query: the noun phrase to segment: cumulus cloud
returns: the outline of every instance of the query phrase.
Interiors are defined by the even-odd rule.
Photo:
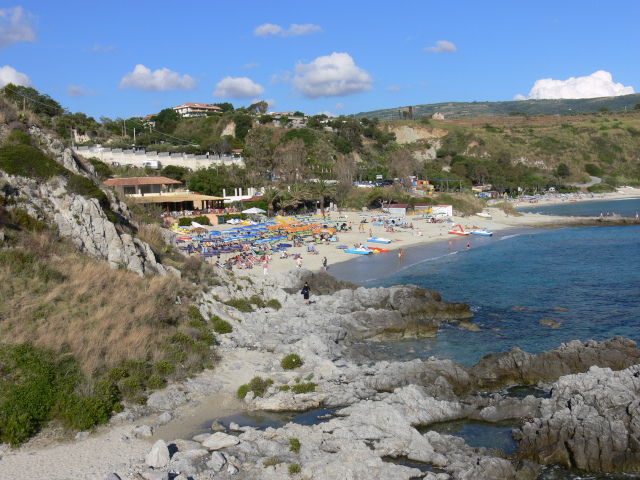
[[[435,46],[427,47],[423,50],[438,53],[452,53],[457,51],[457,47],[451,42],[443,40],[437,41]]]
[[[342,103],[337,103],[334,108],[337,110],[341,110],[344,109],[344,104]]]
[[[23,73],[19,72],[13,68],[9,66],[0,67],[0,87],[3,87],[9,83],[13,83],[15,85],[19,85],[28,87],[32,87],[33,84],[29,76]]]
[[[0,9],[0,49],[4,48],[19,42],[34,42],[36,38],[33,21],[35,17],[28,12],[25,12],[21,6],[3,9]]]
[[[630,86],[626,87],[619,83],[614,83],[612,77],[611,73],[602,70],[585,77],[572,77],[566,80],[555,80],[550,78],[537,80],[534,85],[529,94],[529,99],[572,99],[605,97],[625,95],[635,93],[634,88]],[[519,94],[513,98],[519,101],[526,98]]]
[[[137,64],[134,71],[126,74],[122,79],[120,83],[120,88],[131,88],[139,90],[150,91],[185,90],[196,89],[196,80],[192,77],[186,74],[182,76],[178,73],[165,68],[153,71],[141,64]]]
[[[312,24],[305,24],[301,25],[297,24],[291,24],[288,30],[284,30],[280,25],[267,23],[257,27],[253,30],[254,35],[265,37],[271,35],[275,35],[283,37],[291,37],[311,34],[324,31],[320,26]]]
[[[91,89],[85,89],[85,84],[77,85],[70,84],[67,86],[67,90],[66,94],[71,97],[77,97],[92,96],[96,93]]]
[[[264,93],[265,91],[264,87],[254,82],[250,79],[246,77],[240,77],[234,78],[227,76],[217,83],[213,96],[239,99],[257,97]]]
[[[337,96],[348,95],[370,90],[373,81],[369,73],[355,64],[353,59],[348,53],[333,53],[328,56],[320,56],[308,64],[298,63],[295,68],[295,75],[292,81],[296,88],[305,96],[309,98],[316,98],[326,96]]]

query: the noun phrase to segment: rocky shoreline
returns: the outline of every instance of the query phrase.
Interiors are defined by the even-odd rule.
[[[533,355],[517,349],[487,356],[471,368],[435,358],[405,362],[365,362],[348,355],[352,342],[434,335],[442,322],[468,322],[472,315],[467,305],[442,302],[437,293],[412,286],[366,289],[336,280],[325,274],[299,269],[259,282],[229,275],[198,300],[203,315],[217,315],[233,324],[233,332],[220,336],[220,366],[197,377],[152,394],[146,407],[132,407],[112,419],[112,431],[119,431],[120,439],[107,441],[103,449],[121,448],[117,463],[85,464],[84,475],[51,469],[46,477],[36,474],[20,461],[28,458],[28,452],[3,452],[1,478],[43,478],[250,479],[266,478],[361,479],[535,479],[544,466],[555,462],[589,471],[640,473],[640,353],[634,341],[618,337],[602,342],[569,342],[552,351]],[[146,440],[162,425],[180,424],[187,410],[214,397],[234,396],[238,386],[256,375],[273,380],[260,397],[250,390],[242,402],[243,408],[255,411],[306,411],[322,408],[337,409],[330,420],[309,426],[290,423],[278,428],[258,429],[231,424],[230,431],[214,422],[216,431],[185,439],[158,439],[151,449]],[[513,432],[520,449],[509,455],[498,449],[472,448],[462,438],[431,431],[421,434],[417,428],[460,418],[494,423],[511,419],[522,425]],[[279,300],[281,309],[262,308],[248,314],[222,303],[232,299],[256,298]],[[513,385],[539,386],[550,390],[550,398],[509,396],[503,388]],[[288,372],[279,365],[283,356],[296,352],[303,360],[303,366]],[[96,433],[80,437],[66,448],[83,450],[101,439]],[[307,307],[299,293],[304,280],[314,285],[314,303]],[[306,393],[294,393],[296,384],[313,383]],[[388,459],[404,459],[422,464],[421,469]]]

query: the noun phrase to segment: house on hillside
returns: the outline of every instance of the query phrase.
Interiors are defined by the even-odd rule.
[[[129,178],[116,178],[105,180],[103,183],[107,186],[111,187],[118,192],[125,195],[161,194],[164,186],[165,191],[172,191],[175,185],[182,185],[182,182],[164,177],[133,177]]]
[[[223,111],[221,108],[215,105],[200,103],[189,102],[172,108],[181,116],[186,118],[191,117],[197,117],[206,116],[213,113],[222,113]]]

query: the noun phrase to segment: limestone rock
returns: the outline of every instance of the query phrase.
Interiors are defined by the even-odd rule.
[[[150,451],[145,458],[145,463],[149,466],[155,468],[162,468],[168,465],[170,460],[170,456],[169,451],[167,445],[164,441],[160,439],[153,446]]]
[[[220,432],[216,432],[203,441],[202,445],[212,451],[217,450],[223,449],[235,445],[241,442],[238,437],[230,435]]]

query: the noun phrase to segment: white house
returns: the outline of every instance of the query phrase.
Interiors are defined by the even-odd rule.
[[[200,103],[189,102],[172,108],[182,117],[195,117],[206,116],[210,113],[222,113],[223,111],[221,108],[215,105]]]

